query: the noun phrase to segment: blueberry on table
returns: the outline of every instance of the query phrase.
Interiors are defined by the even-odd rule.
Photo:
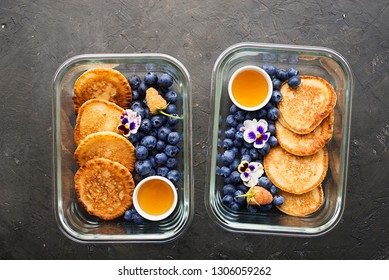
[[[272,92],[271,101],[272,102],[276,104],[279,103],[282,99],[282,95],[280,91],[279,90],[275,90]]]
[[[144,137],[141,141],[141,145],[146,147],[149,150],[151,150],[155,148],[157,141],[155,137],[151,135],[148,135]]]
[[[164,150],[166,146],[166,142],[162,140],[158,140],[156,146],[157,151],[162,151]]]
[[[263,156],[267,155],[268,154],[270,150],[270,146],[269,143],[265,143],[264,147],[263,147],[260,149],[258,149],[259,154]]]
[[[127,210],[126,212],[125,210],[124,216],[123,218],[127,221],[131,221],[132,219],[132,214],[133,214],[131,210]]]
[[[268,124],[268,132],[272,135],[274,135],[276,131],[276,128],[274,124]]]
[[[164,73],[166,74],[162,74],[158,79],[158,86],[162,88],[166,89],[170,88],[173,84],[173,77],[168,74]]]
[[[232,148],[233,146],[233,141],[231,139],[227,138],[223,140],[223,148],[228,149]]]
[[[252,160],[251,155],[250,157],[249,152],[251,150],[247,149],[248,153],[248,154],[243,154],[241,158],[241,161],[246,161],[251,162]]]
[[[275,78],[272,80],[273,90],[279,90],[281,88],[282,84],[281,80],[280,80],[276,78]]]
[[[268,142],[271,147],[273,147],[277,146],[278,142],[278,141],[276,137],[272,135],[269,139]]]
[[[242,195],[246,194],[242,191],[240,190],[236,190],[238,191],[235,191],[234,196],[234,201],[240,204],[244,204],[244,203],[246,199],[246,197],[242,196]],[[237,197],[240,196],[242,197]]]
[[[237,131],[237,129],[233,127],[228,128],[230,129],[225,130],[225,137],[230,139],[234,139],[236,131]]]
[[[145,133],[149,133],[151,131],[152,127],[152,123],[150,119],[146,118],[145,118],[141,120],[141,124],[139,128],[140,131]]]
[[[231,174],[231,170],[230,168],[226,166],[222,166],[220,169],[220,172],[222,176],[227,177]]]
[[[160,127],[157,134],[158,138],[158,139],[162,140],[166,140],[168,136],[171,132],[172,131],[168,128],[164,126]]]
[[[135,168],[137,173],[143,176],[148,174],[151,170],[152,169],[152,165],[150,161],[151,160],[146,160],[142,161],[140,160],[135,162]]]
[[[155,115],[151,117],[151,120],[153,127],[158,128],[165,124],[166,122],[166,118],[168,117],[161,115]]]
[[[258,119],[262,119],[266,117],[267,113],[267,112],[265,108],[260,109],[257,113]]]
[[[231,210],[235,211],[239,211],[241,209],[241,205],[239,203],[233,202],[229,205],[229,206]]]
[[[166,113],[171,115],[172,114],[176,114],[177,108],[175,104],[168,104],[165,110]]]
[[[231,163],[229,167],[231,171],[232,170],[237,170],[238,166],[239,166],[240,162],[239,160],[235,158],[233,162]]]
[[[178,144],[180,140],[180,136],[178,132],[170,132],[167,137],[167,140],[169,144],[174,145]]]
[[[234,160],[236,156],[235,152],[234,152],[231,150],[228,150],[224,151],[224,152],[221,157],[222,162],[224,165],[228,165],[232,163]]]
[[[139,99],[143,99],[145,97],[147,89],[148,89],[148,86],[143,82],[142,81],[138,88]]]
[[[231,105],[229,110],[231,114],[235,114],[239,109],[235,104],[233,104]]]
[[[274,120],[273,121],[278,119],[280,113],[279,112],[278,108],[274,107],[270,109],[269,109],[267,114],[267,118],[270,120]]]
[[[169,168],[173,168],[177,166],[177,160],[175,158],[171,157],[169,157],[166,163],[166,166]]]
[[[132,215],[132,219],[135,224],[142,224],[144,223],[144,219],[143,217],[138,214],[140,213],[133,213]]]
[[[236,190],[235,186],[231,184],[226,184],[228,185],[224,185],[222,189],[223,194],[226,195],[232,195],[234,194]]]
[[[223,196],[222,200],[223,204],[227,205],[227,206],[231,204],[234,200],[232,195],[228,194],[224,196]]]
[[[272,183],[268,177],[264,176],[263,176],[258,179],[258,185],[264,187],[266,189],[270,189],[270,188],[272,185]]]
[[[231,173],[229,177],[231,179],[232,183],[237,183],[241,182],[240,173],[238,171],[235,171],[231,172]]]
[[[238,124],[239,123],[235,120],[234,115],[228,115],[226,118],[226,124],[230,127],[236,127]]]
[[[164,150],[165,154],[169,157],[174,157],[178,154],[179,150],[180,149],[176,146],[171,145],[167,145]]]
[[[242,122],[245,118],[246,113],[244,111],[240,110],[239,110],[234,113],[234,117],[237,122]]]
[[[156,84],[158,80],[158,77],[156,73],[154,72],[148,72],[145,74],[144,81],[145,85],[146,85],[150,87],[154,87]]]
[[[160,166],[162,167],[158,167],[156,170],[157,175],[164,177],[166,177],[169,171],[169,168],[165,166]]]
[[[278,188],[274,185],[272,185],[269,190],[274,197],[275,193],[276,195],[278,191]]]
[[[283,82],[284,81],[285,81],[289,78],[288,75],[288,71],[287,71],[284,69],[277,69],[276,74],[276,78]]]
[[[161,165],[165,165],[167,161],[168,158],[166,154],[162,152],[163,153],[159,153],[155,155],[155,159],[156,165],[160,166]]]

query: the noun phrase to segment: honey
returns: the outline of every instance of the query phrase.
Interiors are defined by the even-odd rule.
[[[161,215],[165,213],[170,209],[173,204],[174,200],[174,195],[173,191],[169,185],[169,184],[161,180],[157,179],[151,179],[144,183],[138,192],[138,202],[141,209],[145,212],[150,215]]]
[[[241,105],[247,107],[254,107],[259,105],[264,102],[267,96],[269,90],[267,81],[263,75],[257,71],[249,69],[238,73],[232,83],[232,94],[236,101]]]

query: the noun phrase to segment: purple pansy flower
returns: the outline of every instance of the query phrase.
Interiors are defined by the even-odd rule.
[[[268,126],[267,120],[261,119],[258,121],[255,119],[252,120],[248,120],[244,121],[243,126],[239,129],[244,132],[243,133],[243,137],[245,141],[249,143],[253,143],[254,147],[259,149],[263,147],[268,140],[270,136],[270,132],[267,132]]]
[[[242,174],[240,176],[244,184],[245,185],[249,187],[255,186],[257,184],[258,180],[263,174],[264,173],[263,166],[262,164],[258,162],[254,162],[242,161],[238,167],[238,171]]]
[[[121,132],[122,131],[124,136],[127,137],[133,134],[137,133],[139,126],[140,128],[141,121],[141,117],[138,112],[129,109],[125,109],[127,110],[124,110],[120,118],[121,119],[121,123],[118,128]]]

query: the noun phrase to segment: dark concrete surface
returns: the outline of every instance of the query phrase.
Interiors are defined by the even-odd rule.
[[[268,0],[212,1],[137,1],[115,0],[109,1],[57,0],[0,0],[0,259],[389,259],[389,75],[389,9],[387,0],[297,1]],[[230,45],[244,41],[312,45],[328,47],[337,50],[348,60],[354,73],[355,85],[353,100],[351,140],[346,208],[341,222],[328,235],[312,238],[294,238],[232,234],[221,229],[212,222],[205,210],[204,193],[205,158],[207,145],[207,123],[203,120],[208,118],[212,67],[219,54]],[[169,54],[179,59],[191,73],[193,88],[193,110],[195,190],[195,214],[193,222],[187,233],[176,241],[164,245],[144,244],[127,244],[121,245],[95,244],[89,245],[74,243],[61,233],[55,221],[52,203],[53,191],[51,169],[51,153],[52,133],[51,105],[52,95],[51,81],[55,71],[67,58],[83,53],[130,53],[135,52],[157,52]]]

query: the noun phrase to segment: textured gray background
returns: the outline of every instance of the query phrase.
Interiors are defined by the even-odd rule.
[[[389,259],[389,111],[389,76],[389,9],[387,0],[369,1],[283,1],[279,0],[263,1],[183,1],[101,1],[1,0],[0,5],[0,215],[0,259]],[[355,77],[347,200],[344,216],[336,228],[324,236],[310,239],[244,235],[228,233],[216,226],[209,218],[204,207],[206,135],[212,67],[219,54],[229,46],[242,41],[312,45],[333,48],[345,56],[352,68]],[[134,52],[159,52],[169,54],[180,60],[191,74],[193,89],[193,109],[195,192],[196,211],[192,225],[186,234],[175,242],[162,245],[145,244],[109,245],[85,245],[72,242],[59,231],[54,217],[52,204],[51,151],[52,128],[51,121],[51,80],[57,67],[68,58],[82,53],[130,53]]]

